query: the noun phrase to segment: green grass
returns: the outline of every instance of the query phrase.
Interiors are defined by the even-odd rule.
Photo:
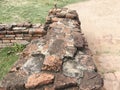
[[[47,15],[49,10],[54,7],[54,3],[58,2],[57,3],[58,7],[62,7],[68,4],[77,2],[82,1],[86,1],[84,0],[0,0],[0,23],[7,23],[18,22],[22,22],[29,21],[33,23],[44,23],[45,19],[45,18]]]
[[[17,60],[18,60],[19,55],[16,54],[20,52],[26,47],[23,45],[14,44],[13,47],[6,47],[0,50],[0,81],[2,79],[5,74],[9,71],[12,66],[16,61]]]

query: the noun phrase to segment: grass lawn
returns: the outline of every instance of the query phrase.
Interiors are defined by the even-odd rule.
[[[80,1],[86,1],[84,0],[0,0],[0,23],[4,23],[19,22],[29,21],[33,23],[44,23],[45,19],[46,15],[47,17],[48,11],[48,10],[54,7],[54,3],[57,2],[58,7],[62,7],[68,4],[73,3]]]
[[[77,2],[82,1],[86,1],[84,0],[0,0],[0,23],[7,23],[20,22],[24,22],[29,21],[33,23],[44,23],[45,21],[45,17],[47,16],[49,9],[53,8],[54,7],[54,3],[57,2],[58,7],[62,7],[68,4]],[[15,54],[18,52],[19,52],[19,50],[22,51],[21,49],[22,48],[18,48],[19,46],[18,44],[17,48],[16,47],[12,48],[14,47],[8,47],[1,50],[0,51],[0,80],[2,79],[5,74],[9,71],[11,67],[18,58],[19,56]],[[14,53],[8,55],[8,53],[9,51]],[[15,50],[17,49],[18,49],[18,50],[18,51]]]
[[[1,50],[0,53],[0,81],[4,75],[8,72],[11,67],[18,58],[18,55],[13,54],[9,55],[7,55],[7,52],[13,48],[5,48]]]
[[[25,47],[25,45],[14,44],[12,47],[6,47],[0,50],[0,81],[2,79],[5,74],[9,71],[11,67],[15,62],[17,59],[18,61],[19,55],[16,54],[20,53],[21,52],[21,50],[22,52]]]

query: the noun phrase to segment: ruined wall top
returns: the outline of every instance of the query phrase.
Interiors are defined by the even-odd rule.
[[[65,8],[63,9],[54,9],[50,10],[49,14],[46,20],[46,22],[44,26],[44,30],[48,32],[47,33],[46,35],[38,39],[32,41],[27,47],[24,51],[20,58],[15,64],[8,74],[7,75],[2,81],[2,87],[4,87],[8,89],[9,90],[97,90],[101,88],[102,86],[102,80],[101,76],[97,73],[97,70],[91,56],[90,50],[89,50],[87,42],[83,34],[81,33],[80,22],[77,15],[76,11],[72,10],[69,10]]]

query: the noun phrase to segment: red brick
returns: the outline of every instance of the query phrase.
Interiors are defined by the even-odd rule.
[[[25,27],[14,27],[13,30],[16,31],[25,30],[27,28]]]
[[[29,29],[29,34],[34,34],[34,29]]]
[[[4,87],[0,87],[0,90],[8,90]]]
[[[34,31],[35,34],[42,34],[46,33],[46,31],[40,28],[36,29]]]
[[[14,32],[12,31],[7,31],[7,34],[14,34]]]
[[[6,37],[8,38],[5,37],[1,39],[4,40],[14,40],[16,38],[12,37]]]
[[[55,88],[53,87],[45,87],[44,90],[55,90]]]
[[[77,79],[71,77],[67,77],[61,74],[56,74],[56,77],[54,83],[55,90],[60,90],[58,89],[63,90],[69,87],[73,86],[77,86]],[[86,90],[87,90],[87,89],[86,88]]]
[[[10,38],[12,37],[13,38],[16,36],[14,35],[5,35],[5,37]]]
[[[22,33],[19,29],[19,31],[17,30],[13,32],[16,34],[21,34]]]
[[[35,36],[31,38],[32,40],[35,39],[39,39],[41,37],[37,36]]]
[[[23,37],[23,40],[31,40],[33,38],[29,37]]]
[[[24,38],[22,37],[15,37],[16,40],[22,40]]]
[[[23,34],[15,34],[15,36],[19,37],[23,37]]]
[[[56,72],[61,70],[62,64],[62,60],[59,60],[61,59],[57,56],[52,55],[50,56],[46,56],[46,57],[43,64],[44,66],[43,65],[42,70],[52,71],[56,71]]]
[[[10,43],[12,41],[8,40],[3,40],[3,43]]]
[[[35,37],[41,37],[43,35],[39,34],[35,34],[31,36]]]
[[[11,40],[11,43],[13,43],[17,42],[17,40]]]
[[[29,30],[22,30],[21,32],[24,34],[28,34],[29,32]]]
[[[0,40],[0,43],[2,43],[2,40]]]
[[[5,35],[0,35],[0,39],[1,38],[5,37]]]
[[[29,43],[25,40],[11,40],[11,43],[15,43],[22,44]]]
[[[23,34],[23,36],[28,37],[32,37],[32,35],[30,34]]]
[[[34,74],[29,77],[28,78],[27,83],[25,85],[26,88],[34,88],[34,87],[48,84],[52,83],[54,79],[54,75],[53,74],[43,73],[38,74],[40,73],[36,74]]]
[[[6,34],[6,31],[0,31],[0,35]]]
[[[55,17],[53,18],[52,19],[53,22],[58,22],[60,19],[56,17]]]
[[[36,29],[31,29],[29,30],[29,34],[34,34],[45,35],[46,33],[46,31],[40,28]]]

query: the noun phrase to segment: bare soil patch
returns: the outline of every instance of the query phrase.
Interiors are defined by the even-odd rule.
[[[120,73],[120,35],[120,14],[120,1],[118,0],[89,0],[89,1],[77,3],[78,4],[73,4],[66,7],[70,7],[69,8],[77,10],[77,11],[79,14],[80,19],[82,23],[82,28],[83,32],[84,32],[89,44],[89,46],[91,49],[94,55],[95,61],[101,74],[103,74],[104,78],[104,86],[106,89],[107,90],[119,90],[120,88],[120,80],[118,77]],[[117,74],[114,73],[118,72],[117,73]]]

